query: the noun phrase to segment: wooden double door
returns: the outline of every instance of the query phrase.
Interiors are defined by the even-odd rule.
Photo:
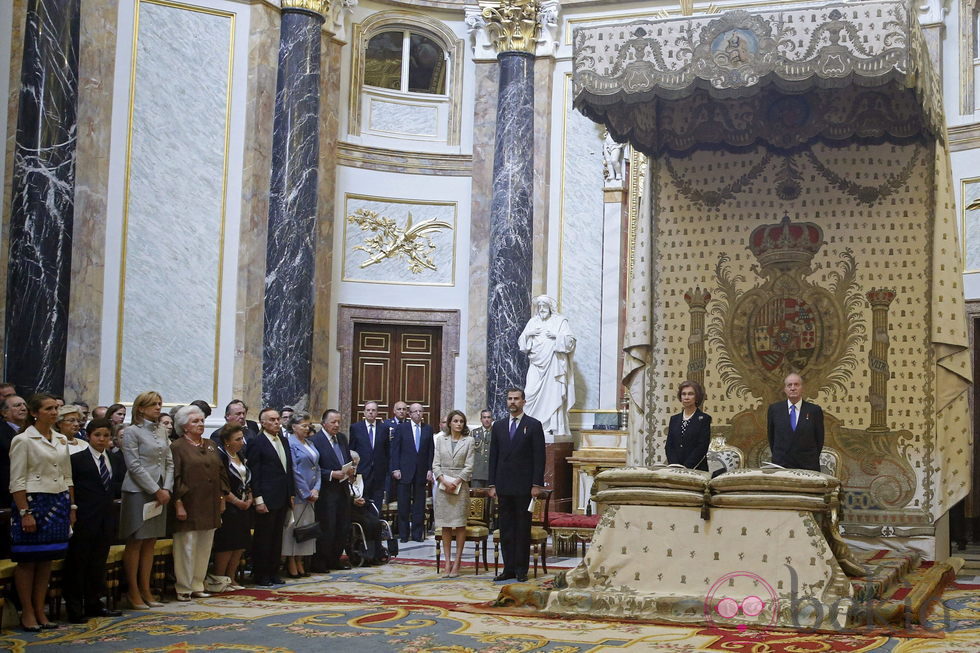
[[[350,414],[352,423],[363,419],[365,402],[377,401],[379,418],[386,419],[393,416],[393,406],[398,401],[421,404],[423,408],[423,421],[438,430],[440,410],[442,327],[382,324],[354,324],[353,372]]]

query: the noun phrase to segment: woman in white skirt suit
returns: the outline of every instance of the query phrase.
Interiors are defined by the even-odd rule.
[[[469,484],[472,478],[475,457],[474,438],[470,437],[465,415],[460,410],[453,410],[447,417],[448,432],[435,435],[432,471],[436,484],[433,501],[435,529],[442,528],[442,544],[447,566],[446,578],[458,577],[465,542],[469,497]],[[456,539],[456,556],[451,565],[451,541]]]

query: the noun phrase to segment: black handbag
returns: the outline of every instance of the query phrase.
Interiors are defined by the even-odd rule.
[[[306,525],[295,527],[293,531],[293,537],[297,543],[302,543],[312,539],[318,538],[322,536],[322,531],[318,520]],[[301,521],[306,511],[309,507],[309,503],[306,504],[297,521]]]

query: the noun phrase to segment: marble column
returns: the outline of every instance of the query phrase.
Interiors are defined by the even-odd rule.
[[[64,392],[74,199],[78,77],[79,20],[81,0],[30,0],[27,9],[12,189],[6,311],[4,379],[14,383],[19,393],[26,396],[36,391]]]
[[[500,2],[481,2],[483,20],[498,52],[499,73],[490,218],[487,318],[487,404],[496,417],[506,415],[506,391],[509,386],[524,387],[528,367],[527,356],[518,350],[517,338],[530,317],[533,255],[533,227],[534,63],[535,36],[537,32],[537,4],[520,0],[504,0]]]
[[[274,122],[265,282],[262,405],[277,407],[285,405],[308,407],[311,375],[314,287],[314,236],[316,228],[319,145],[321,30],[329,4],[328,0],[282,0],[282,10]]]

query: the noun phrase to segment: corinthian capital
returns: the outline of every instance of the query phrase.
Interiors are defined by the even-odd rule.
[[[505,52],[522,52],[534,54],[536,50],[539,22],[540,3],[536,0],[479,0],[481,15],[485,22],[485,27],[498,53]]]
[[[292,9],[297,10],[302,10],[314,13],[326,18],[330,11],[331,0],[281,0],[281,8],[283,11]]]

